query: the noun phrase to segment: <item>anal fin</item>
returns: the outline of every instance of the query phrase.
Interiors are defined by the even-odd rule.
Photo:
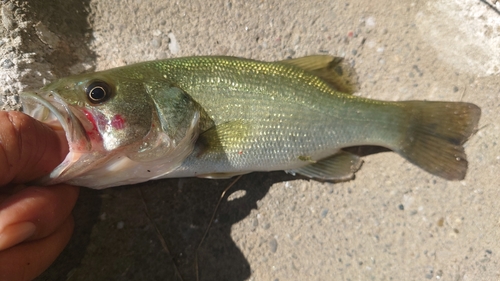
[[[345,151],[341,151],[331,156],[300,168],[286,171],[293,174],[298,173],[311,178],[323,180],[327,180],[340,181],[352,179],[355,173],[361,166],[363,162],[359,156]]]
[[[227,179],[231,178],[235,176],[247,174],[249,172],[235,172],[233,173],[213,173],[209,174],[197,175],[198,178],[217,179]]]

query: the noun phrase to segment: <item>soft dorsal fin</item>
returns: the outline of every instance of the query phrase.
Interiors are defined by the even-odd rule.
[[[357,76],[352,66],[342,58],[328,55],[313,55],[304,57],[279,61],[279,63],[283,63],[295,66],[314,74],[322,79],[332,86],[336,90],[348,94],[352,94],[358,90],[357,81]]]

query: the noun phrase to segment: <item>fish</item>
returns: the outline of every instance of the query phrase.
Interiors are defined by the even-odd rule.
[[[199,56],[174,58],[139,63],[93,73],[86,73],[59,79],[35,91],[27,91],[20,94],[23,112],[57,130],[64,130],[69,146],[69,152],[64,161],[49,174],[39,179],[37,183],[47,185],[63,182],[97,189],[143,182],[154,179],[188,177],[225,178],[257,171],[271,171],[280,170],[318,180],[339,181],[352,179],[362,164],[362,158],[345,148],[356,146],[380,146],[391,150],[429,173],[448,180],[461,180],[465,178],[468,164],[463,145],[476,131],[482,110],[475,104],[464,102],[430,101],[383,101],[356,96],[356,79],[351,65],[341,58],[327,55],[313,55],[304,57],[272,62],[225,56]]]

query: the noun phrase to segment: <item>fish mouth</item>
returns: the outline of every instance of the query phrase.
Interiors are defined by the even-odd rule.
[[[50,92],[44,92],[40,93],[32,92],[22,92],[20,96],[22,107],[22,112],[46,124],[55,130],[64,130],[69,147],[69,152],[64,159],[50,174],[36,180],[32,183],[42,185],[50,185],[64,182],[85,171],[80,163],[91,162],[92,158],[92,143],[86,131],[85,125],[91,126],[82,113],[77,107],[68,104],[57,94]]]
[[[64,130],[68,142],[71,147],[78,143],[79,150],[90,151],[92,147],[91,142],[82,123],[81,119],[77,117],[74,110],[57,94],[51,93],[42,96],[35,92],[23,92],[20,96],[22,107],[21,111],[37,120],[42,122],[48,125],[55,130]]]

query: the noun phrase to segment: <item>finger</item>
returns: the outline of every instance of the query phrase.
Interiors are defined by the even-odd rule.
[[[69,241],[74,227],[73,217],[69,216],[58,229],[49,236],[42,239],[23,243],[16,246],[0,252],[0,280],[24,281],[31,280],[41,274],[44,270],[48,268],[61,252]]]
[[[47,174],[55,168],[64,158],[68,152],[68,145],[62,131],[58,133],[46,125],[20,112],[10,111],[8,112],[0,111],[0,172],[0,186],[12,182],[25,182],[33,180]]]
[[[34,240],[43,238],[48,236],[54,232],[69,217],[77,199],[79,188],[69,185],[62,184],[46,187],[28,187],[9,197],[5,201],[0,204],[0,250],[6,249],[26,240]]]

